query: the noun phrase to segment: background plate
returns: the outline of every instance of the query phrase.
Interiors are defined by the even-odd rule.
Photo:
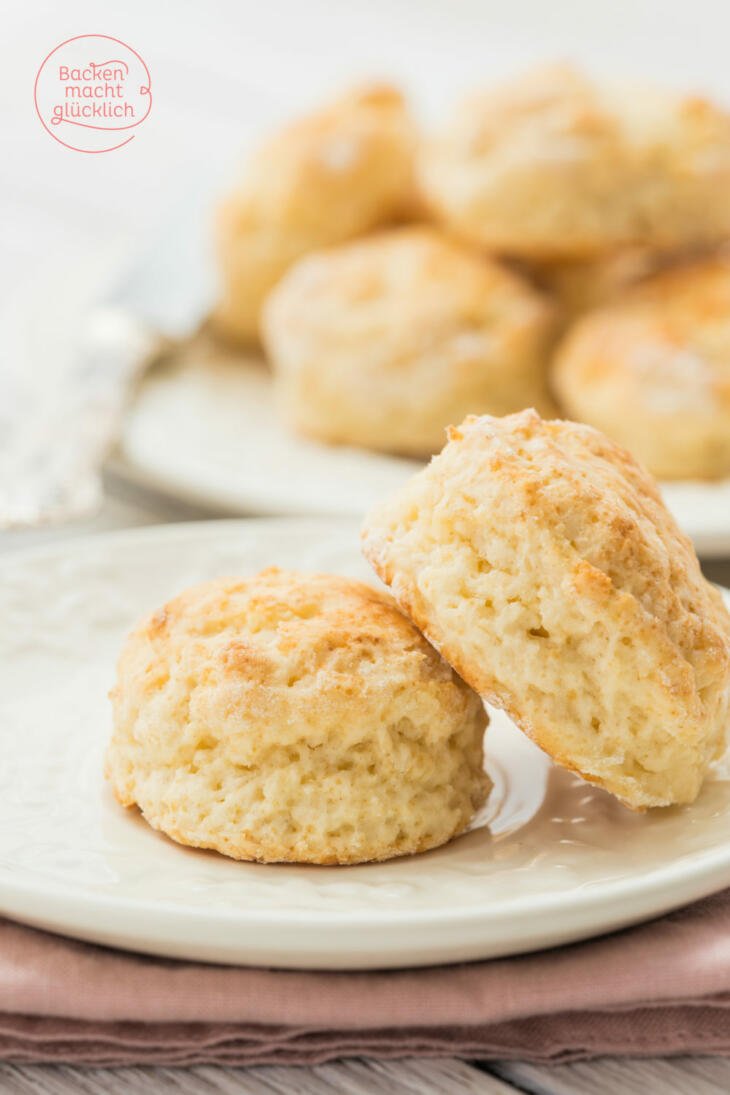
[[[138,815],[117,806],[102,780],[102,758],[110,727],[107,693],[121,639],[137,618],[189,584],[216,575],[249,572],[270,564],[369,576],[358,552],[357,527],[349,522],[257,520],[151,528],[68,542],[0,560],[0,663],[5,671],[0,706],[3,764],[0,770],[0,912],[32,924],[101,943],[164,955],[232,963],[309,968],[367,968],[429,964],[514,953],[570,941],[619,927],[680,905],[730,884],[730,783],[719,768],[694,806],[635,814],[551,763],[500,715],[488,735],[494,791],[472,831],[435,852],[377,865],[320,868],[236,863],[212,853],[180,847],[148,828]]]
[[[264,362],[225,351],[203,337],[194,342],[174,362],[153,370],[143,382],[124,425],[117,472],[195,504],[218,508],[230,513],[278,515],[363,515],[374,503],[406,479],[421,465],[413,461],[352,448],[329,446],[293,435],[282,425],[274,406],[269,374]],[[708,557],[730,554],[730,479],[717,484],[690,482],[663,485],[663,494],[678,521],[692,539],[699,554]]]

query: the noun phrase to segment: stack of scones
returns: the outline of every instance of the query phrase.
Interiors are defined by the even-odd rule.
[[[730,115],[715,103],[640,87],[597,84],[569,66],[553,66],[465,100],[438,134],[422,136],[400,91],[388,86],[364,86],[283,130],[259,149],[218,213],[216,230],[222,291],[212,326],[230,342],[261,343],[270,362],[280,411],[293,430],[324,441],[419,457],[439,451],[445,428],[471,414],[506,415],[528,407],[594,425],[634,452],[658,477],[716,479],[730,475],[730,255],[723,248],[730,235]]]
[[[553,759],[637,810],[693,802],[712,762],[723,753],[730,706],[730,618],[718,591],[704,579],[690,541],[679,531],[650,476],[629,454],[589,426],[542,419],[532,410],[505,417],[471,416],[451,432],[444,450],[368,517],[363,530],[363,551],[393,596],[349,579],[268,569],[252,577],[216,580],[183,593],[142,623],[125,642],[113,691],[114,729],[106,772],[122,805],[138,806],[149,823],[177,841],[249,860],[344,864],[380,860],[434,848],[465,830],[490,789],[484,770],[485,699],[500,708]]]
[[[712,762],[724,752],[730,707],[730,617],[719,592],[704,579],[691,544],[668,513],[652,476],[719,478],[730,474],[730,260],[722,251],[730,232],[730,116],[709,102],[629,87],[599,86],[569,67],[557,67],[467,100],[439,136],[423,140],[399,91],[385,86],[363,87],[288,128],[260,149],[241,183],[219,211],[217,230],[223,293],[212,323],[220,336],[265,347],[283,416],[297,431],[327,441],[434,459],[365,519],[363,553],[390,592],[337,576],[277,570],[215,581],[184,592],[140,624],[124,645],[112,694],[115,723],[106,770],[118,800],[177,841],[247,860],[342,864],[381,860],[438,847],[465,830],[491,790],[483,762],[490,749],[485,701],[499,708],[552,759],[637,810],[694,802]]]

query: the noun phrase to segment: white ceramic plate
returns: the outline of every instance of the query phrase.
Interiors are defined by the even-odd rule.
[[[216,507],[230,513],[278,515],[361,515],[420,466],[417,462],[352,448],[327,446],[292,435],[281,423],[273,403],[269,374],[262,362],[240,357],[199,343],[176,364],[152,372],[144,381],[124,426],[118,471],[192,503]],[[703,557],[730,554],[730,482],[715,484],[691,482],[664,486],[665,499]]]
[[[213,853],[182,848],[148,828],[137,814],[117,807],[102,779],[102,758],[109,731],[108,691],[121,638],[136,619],[188,584],[216,575],[249,572],[270,563],[368,576],[358,552],[356,526],[348,522],[259,520],[162,527],[78,540],[0,561],[0,664],[4,670],[0,700],[0,911],[25,922],[85,939],[162,955],[236,963],[294,967],[363,968],[428,964],[514,953],[575,940],[650,917],[730,884],[730,784],[719,769],[693,806],[633,815],[604,793],[557,768],[501,717],[490,728],[490,769],[496,787],[471,832],[435,852],[378,865],[318,868],[235,863]]]

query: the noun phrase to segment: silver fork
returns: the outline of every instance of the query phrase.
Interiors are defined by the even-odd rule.
[[[21,374],[18,368],[0,368],[0,530],[73,520],[96,510],[102,499],[101,465],[115,439],[133,387],[150,364],[198,329],[215,295],[215,282],[207,244],[207,191],[189,196],[145,260],[136,265],[82,322],[71,352],[66,354],[54,378],[42,380],[28,362]]]

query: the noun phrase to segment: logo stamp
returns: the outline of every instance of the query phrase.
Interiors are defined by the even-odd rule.
[[[45,57],[36,76],[34,88],[35,109],[42,124],[51,137],[66,148],[85,153],[102,153],[123,147],[134,139],[136,129],[149,115],[152,105],[150,73],[143,59],[134,49],[118,39],[107,35],[79,35],[61,43]]]

